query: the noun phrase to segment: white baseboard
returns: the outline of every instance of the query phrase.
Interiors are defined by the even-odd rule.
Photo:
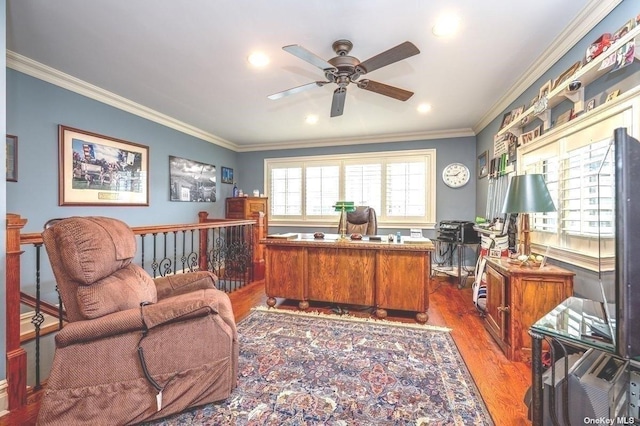
[[[8,407],[8,387],[7,382],[6,380],[2,380],[1,382],[0,380],[0,417],[5,416],[3,415],[9,414]]]

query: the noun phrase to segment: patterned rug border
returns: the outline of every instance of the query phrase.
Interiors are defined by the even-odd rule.
[[[283,314],[295,316],[300,316],[311,317],[341,321],[361,322],[396,327],[410,328],[423,330],[450,333],[452,329],[447,327],[424,324],[412,323],[404,323],[380,319],[353,316],[349,314],[341,314],[343,315],[325,313],[316,310],[310,311],[298,311],[261,306],[258,306],[251,309],[253,311],[258,311]]]

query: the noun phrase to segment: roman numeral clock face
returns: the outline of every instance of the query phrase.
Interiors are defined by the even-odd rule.
[[[459,188],[467,184],[470,178],[470,172],[468,167],[461,163],[451,163],[444,168],[442,175],[443,180],[446,185],[452,188]]]

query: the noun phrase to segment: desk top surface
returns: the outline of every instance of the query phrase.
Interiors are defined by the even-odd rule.
[[[369,240],[370,236],[365,236],[360,240],[351,240],[349,237],[341,239],[339,234],[325,234],[323,238],[314,238],[314,234],[296,233],[270,235],[266,238],[260,240],[260,243],[269,246],[289,246],[327,248],[338,248],[380,250],[415,251],[433,251],[434,247],[433,243],[429,238],[417,239],[413,239],[407,236],[402,236],[402,242],[389,242],[387,236],[378,236],[382,240]]]

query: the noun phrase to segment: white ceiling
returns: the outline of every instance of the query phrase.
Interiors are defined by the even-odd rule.
[[[7,0],[7,34],[8,66],[152,119],[237,151],[384,141],[410,140],[473,134],[490,122],[620,0],[542,0],[514,2],[510,0],[321,0],[237,0]],[[352,55],[363,61],[406,40],[413,42],[422,53],[369,73],[366,78],[415,92],[406,103],[349,85],[343,116],[330,118],[333,83],[277,100],[267,100],[267,95],[324,78],[321,70],[281,49],[284,45],[299,44],[325,60],[336,56],[330,45],[339,38],[353,41]],[[436,19],[447,11],[460,15],[460,32],[452,38],[436,38],[431,31]],[[264,69],[251,68],[246,57],[255,49],[270,55],[271,63]],[[432,111],[424,115],[415,111],[420,102],[432,104]],[[316,113],[320,118],[316,125],[305,124],[305,116]]]

